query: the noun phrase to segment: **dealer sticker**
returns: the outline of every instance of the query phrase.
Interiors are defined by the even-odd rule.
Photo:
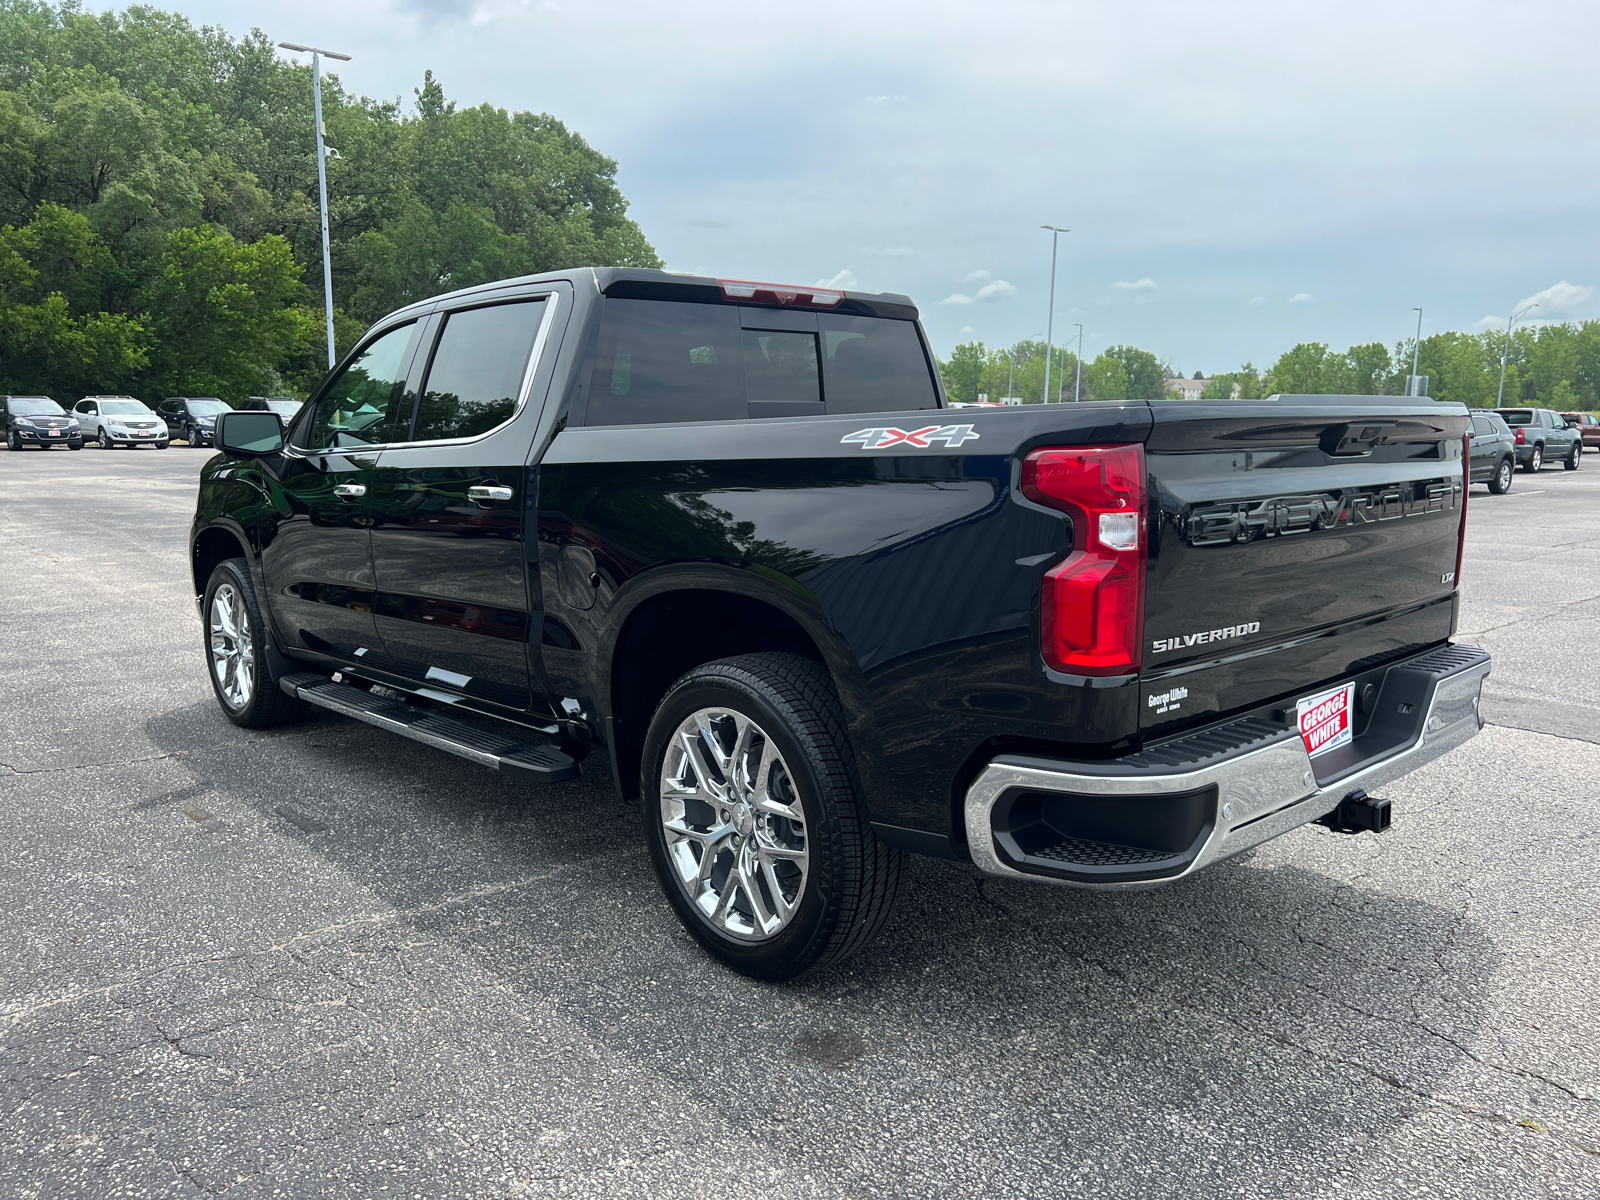
[[[1298,701],[1298,726],[1309,756],[1315,757],[1351,743],[1353,739],[1352,719],[1355,684],[1352,682]]]

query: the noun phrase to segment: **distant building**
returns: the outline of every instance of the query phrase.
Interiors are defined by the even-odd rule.
[[[1201,398],[1210,381],[1205,379],[1187,379],[1180,377],[1164,379],[1165,388],[1169,391],[1178,391],[1182,399],[1189,400],[1197,400]]]

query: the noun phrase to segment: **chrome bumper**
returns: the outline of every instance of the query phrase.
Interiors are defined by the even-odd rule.
[[[1167,884],[1329,814],[1356,788],[1372,793],[1469,740],[1482,727],[1479,704],[1482,683],[1493,665],[1486,654],[1481,661],[1435,682],[1417,738],[1385,758],[1324,784],[1317,780],[1313,764],[1297,731],[1287,730],[1279,740],[1188,772],[1113,774],[1106,764],[1057,762],[1022,756],[998,756],[978,775],[964,796],[964,822],[972,861],[983,872],[1004,877],[1103,890],[1148,888]],[[992,811],[1002,796],[1020,790],[1111,797],[1133,797],[1185,792],[1214,785],[1218,788],[1211,832],[1196,857],[1182,870],[1159,879],[1112,882],[1086,882],[1015,868],[1000,855],[992,823]]]

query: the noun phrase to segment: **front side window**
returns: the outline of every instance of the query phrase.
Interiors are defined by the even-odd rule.
[[[903,411],[938,407],[937,392],[914,322],[891,319],[824,314],[818,316],[825,358],[824,390],[829,414]]]
[[[382,442],[385,422],[403,387],[401,371],[415,324],[408,324],[389,331],[367,346],[326,389],[318,401],[315,415],[305,435],[304,448],[317,450],[367,446]]]
[[[746,416],[744,350],[738,308],[686,302],[612,298],[606,299],[584,421],[590,425],[727,420]]]
[[[449,313],[438,341],[417,408],[415,431],[409,440],[422,441],[472,437],[485,433],[508,421],[516,411],[532,347],[546,304],[541,298]]]

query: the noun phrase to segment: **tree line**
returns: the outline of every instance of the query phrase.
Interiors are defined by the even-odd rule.
[[[1207,379],[1204,399],[1255,399],[1277,394],[1403,395],[1416,350],[1417,373],[1429,377],[1429,397],[1476,407],[1494,407],[1501,390],[1501,355],[1505,353],[1504,404],[1534,404],[1562,411],[1600,411],[1600,320],[1519,328],[1507,340],[1504,330],[1476,333],[1448,332],[1397,342],[1392,352],[1381,342],[1355,345],[1340,353],[1325,343],[1301,343],[1288,350],[1264,371],[1247,362],[1234,371],[1193,377]],[[1172,397],[1164,382],[1179,373],[1167,360],[1132,346],[1113,346],[1082,365],[1080,391],[1077,359],[1069,349],[1057,347],[1052,356],[1051,400],[1112,400]],[[1031,338],[1008,348],[989,349],[981,341],[959,344],[939,366],[950,398],[971,403],[984,393],[994,400],[1009,394],[1037,404],[1044,398],[1045,343]]]
[[[216,27],[195,28],[184,16],[143,7],[90,14],[75,0],[0,0],[0,392],[41,392],[69,401],[85,394],[123,391],[143,396],[305,394],[327,369],[310,66],[284,61],[259,29],[238,40]],[[616,165],[552,116],[490,107],[458,109],[429,71],[409,106],[352,95],[325,73],[322,84],[328,175],[336,338],[341,354],[374,319],[404,304],[493,279],[574,265],[661,265],[615,182]]]

